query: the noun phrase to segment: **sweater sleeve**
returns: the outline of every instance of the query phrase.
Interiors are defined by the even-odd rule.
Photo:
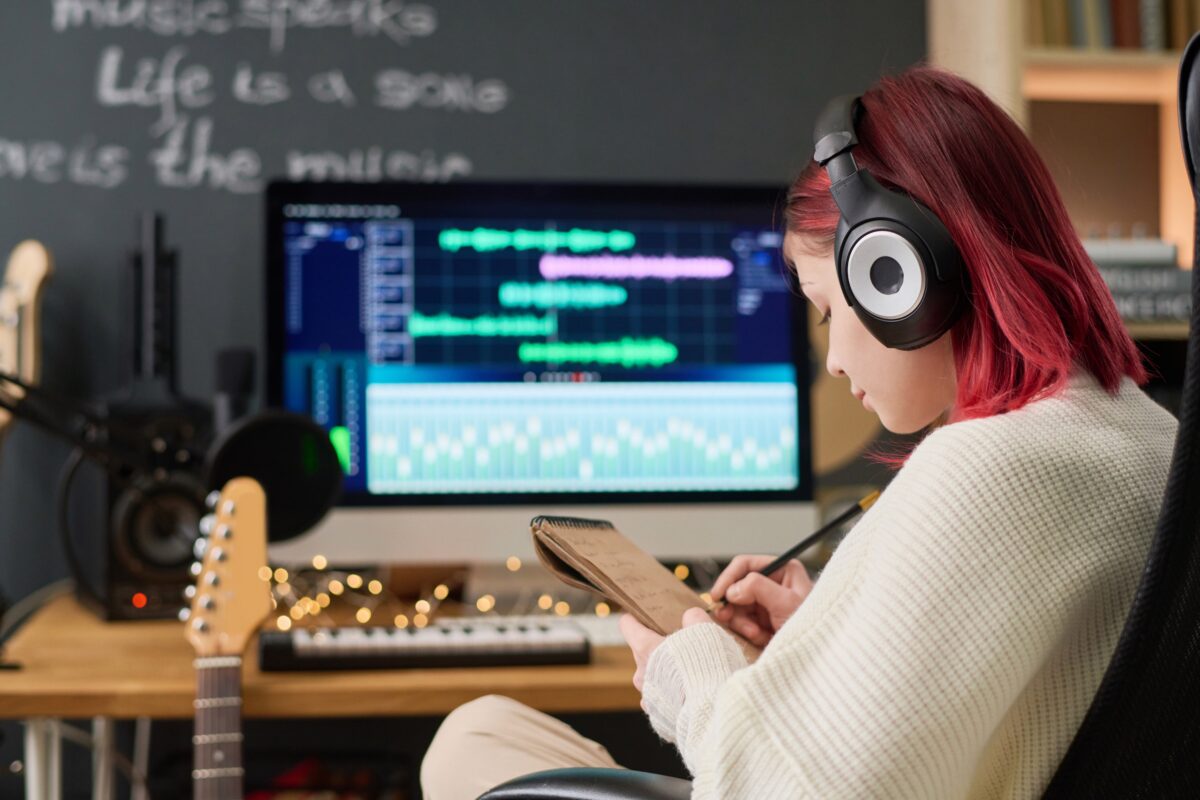
[[[975,442],[970,427],[951,426],[928,437],[839,549],[805,603],[781,629],[756,663],[745,667],[731,638],[715,625],[692,626],[667,638],[649,660],[643,698],[655,730],[676,743],[694,779],[694,797],[883,797],[944,798],[968,796],[980,788],[976,767],[992,736],[1075,621],[1071,617],[1095,572],[1089,558],[1062,565],[1040,543],[1069,527],[1086,531],[1088,496],[1060,497],[1058,491],[1021,490],[1052,478],[1056,466],[1008,453],[985,438]],[[1060,753],[1068,741],[1053,743]]]

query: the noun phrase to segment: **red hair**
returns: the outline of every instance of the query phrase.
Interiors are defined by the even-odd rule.
[[[1060,390],[1074,366],[1088,370],[1109,392],[1115,392],[1126,374],[1141,385],[1147,377],[1141,358],[1120,317],[1112,297],[1074,229],[1049,172],[1030,141],[1010,117],[973,84],[943,69],[922,65],[882,79],[862,95],[864,111],[856,128],[859,144],[853,151],[855,160],[885,186],[909,194],[940,217],[963,255],[970,283],[970,307],[951,332],[957,376],[957,393],[952,422],[1007,412]],[[812,160],[787,191],[786,226],[819,254],[832,252],[838,216],[826,171]]]

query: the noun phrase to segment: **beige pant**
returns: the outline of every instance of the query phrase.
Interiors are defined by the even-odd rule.
[[[563,722],[506,697],[491,694],[466,703],[449,714],[438,729],[421,765],[421,785],[425,800],[473,800],[486,791],[515,777],[543,770],[568,767],[620,767],[600,744],[584,737]]]

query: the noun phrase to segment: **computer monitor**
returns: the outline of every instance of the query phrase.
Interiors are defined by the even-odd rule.
[[[310,415],[329,430],[346,470],[341,504],[312,533],[271,547],[276,561],[298,563],[318,552],[339,563],[496,561],[532,555],[528,522],[541,513],[608,519],[660,558],[718,557],[741,552],[779,553],[814,527],[805,306],[782,270],[778,189],[740,187],[549,184],[348,184],[285,182],[271,184],[266,194],[268,402]]]

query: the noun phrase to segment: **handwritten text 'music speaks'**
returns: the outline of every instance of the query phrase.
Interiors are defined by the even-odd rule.
[[[78,28],[142,30],[163,36],[221,35],[238,28],[259,29],[268,31],[271,51],[277,53],[284,49],[289,29],[344,28],[359,36],[385,36],[400,44],[406,44],[414,38],[430,36],[437,30],[438,20],[434,9],[426,5],[395,0],[52,0],[52,25],[56,33]]]

